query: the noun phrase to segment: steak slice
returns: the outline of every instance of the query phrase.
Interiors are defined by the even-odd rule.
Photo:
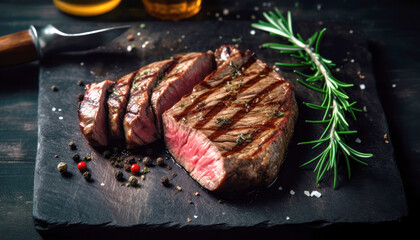
[[[162,121],[161,117],[164,111],[170,108],[184,96],[185,94],[190,93],[194,86],[200,82],[209,74],[214,70],[216,66],[213,52],[210,51],[203,53],[194,52],[181,55],[174,58],[174,63],[158,84],[154,90],[151,98],[151,102],[156,116],[158,135],[160,136],[162,132]]]
[[[173,60],[164,60],[147,65],[138,70],[133,79],[126,111],[123,122],[123,126],[125,134],[125,138],[128,149],[132,149],[155,141],[158,137],[156,127],[156,119],[152,108],[150,102],[151,93],[157,82],[162,77],[164,72],[173,64]]]
[[[108,110],[108,120],[109,134],[110,142],[117,145],[124,141],[123,121],[128,100],[133,79],[137,72],[135,71],[122,77],[110,88],[107,102]]]
[[[81,131],[85,137],[89,145],[96,147],[108,146],[108,140],[107,113],[106,100],[108,93],[109,88],[115,83],[109,80],[104,81],[99,83],[92,83],[86,86],[86,89],[83,101],[79,104],[78,115],[80,121],[79,126]]]
[[[276,178],[286,150],[293,133],[298,111],[292,85],[286,81],[266,64],[254,57],[250,51],[241,52],[230,46],[223,46],[215,52],[219,67],[203,81],[195,87],[191,93],[185,96],[172,108],[163,113],[164,139],[168,149],[178,163],[183,166],[193,179],[208,190],[221,192],[249,190],[251,188],[266,186]],[[220,53],[225,55],[223,60]]]

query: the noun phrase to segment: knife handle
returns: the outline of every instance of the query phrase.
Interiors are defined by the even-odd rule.
[[[29,30],[26,30],[3,36],[0,37],[0,66],[8,66],[27,62],[32,61],[37,59],[36,48],[33,41],[32,36]]]

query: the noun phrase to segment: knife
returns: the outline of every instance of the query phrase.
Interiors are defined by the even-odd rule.
[[[125,26],[113,27],[86,32],[73,34],[64,33],[60,31],[52,25],[48,25],[43,27],[36,27],[31,25],[29,29],[0,37],[0,66],[8,66],[32,61],[37,59],[41,59],[46,55],[64,52],[83,51],[93,49],[111,41],[131,27],[129,26]]]

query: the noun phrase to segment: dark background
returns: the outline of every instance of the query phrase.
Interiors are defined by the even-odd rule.
[[[403,237],[416,232],[413,224],[418,224],[420,192],[417,179],[420,171],[420,125],[418,121],[420,105],[420,64],[418,43],[420,39],[420,1],[365,1],[361,0],[317,1],[239,1],[205,0],[201,13],[185,21],[201,21],[211,19],[217,21],[216,13],[227,20],[235,20],[237,14],[248,21],[253,15],[260,20],[262,11],[272,9],[264,7],[269,3],[282,9],[292,10],[296,20],[330,21],[335,20],[352,25],[364,31],[369,41],[369,47],[373,57],[374,70],[378,92],[387,117],[396,159],[406,191],[409,210],[408,215],[399,221],[370,224],[337,224],[322,228],[311,228],[307,226],[288,226],[277,229],[263,230],[250,230],[244,229],[219,232],[170,232],[168,236],[180,236],[185,233],[192,237],[202,236],[224,238],[277,238],[285,237],[302,239],[349,238],[385,237],[395,233]],[[28,64],[0,69],[0,80],[2,84],[0,91],[0,239],[42,239],[33,226],[32,207],[34,166],[37,148],[37,109],[39,64],[36,62]],[[140,0],[131,1],[125,0],[112,12],[98,17],[80,18],[67,15],[57,10],[50,0],[1,0],[0,5],[0,36],[27,29],[31,24],[38,25],[53,24],[58,27],[71,24],[80,25],[108,22],[141,21],[155,20],[146,14]],[[229,15],[222,14],[224,8],[229,9]]]

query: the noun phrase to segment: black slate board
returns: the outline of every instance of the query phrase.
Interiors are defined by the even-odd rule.
[[[297,167],[315,155],[308,147],[298,146],[296,142],[310,140],[318,136],[322,128],[304,123],[304,119],[316,119],[319,113],[305,107],[300,103],[317,101],[319,96],[298,84],[295,75],[287,69],[282,69],[282,73],[295,87],[300,113],[294,136],[289,148],[286,160],[281,168],[278,178],[271,186],[238,198],[224,198],[205,191],[188,176],[186,172],[174,163],[161,141],[149,147],[155,151],[152,157],[163,156],[172,170],[156,166],[150,168],[145,180],[140,180],[140,188],[125,187],[114,179],[115,168],[97,151],[87,145],[78,127],[76,95],[85,91],[76,82],[83,79],[84,83],[97,82],[107,79],[116,80],[121,76],[151,62],[168,58],[182,52],[213,50],[223,44],[231,44],[236,39],[241,38],[241,42],[234,42],[242,49],[253,49],[259,58],[270,64],[279,61],[290,61],[289,57],[267,49],[261,49],[258,45],[279,40],[259,31],[251,32],[250,22],[223,21],[216,23],[212,22],[190,23],[146,22],[146,29],[140,29],[138,22],[123,36],[106,46],[82,55],[62,55],[43,61],[40,75],[38,117],[39,128],[37,161],[36,159],[33,213],[36,228],[43,233],[69,234],[75,229],[110,229],[143,231],[147,229],[225,229],[245,227],[271,227],[302,224],[319,226],[334,223],[372,223],[397,220],[407,214],[406,201],[399,173],[394,158],[392,144],[384,136],[388,131],[384,114],[376,92],[370,53],[367,48],[367,41],[361,31],[336,22],[323,23],[295,22],[295,31],[306,37],[323,27],[328,28],[321,46],[322,54],[337,64],[334,74],[338,78],[355,85],[349,92],[350,97],[358,102],[358,106],[368,111],[358,114],[357,124],[352,127],[360,132],[349,138],[349,144],[361,151],[373,153],[374,157],[367,160],[369,167],[352,163],[352,180],[347,180],[345,169],[339,169],[341,176],[336,190],[332,190],[332,176],[327,176],[320,186],[316,186],[312,166],[301,168]],[[72,159],[74,153],[92,155],[92,161],[88,162],[88,167],[92,174],[92,181],[88,182],[83,179]],[[55,167],[62,160],[69,165],[70,176],[62,177]],[[172,188],[164,188],[159,181],[163,175],[170,177],[173,184]],[[314,191],[322,193],[320,198],[305,196],[304,191]],[[77,145],[77,150],[69,150],[68,142],[73,140]],[[128,44],[136,46],[132,52],[126,51]],[[84,29],[67,26],[70,32]],[[134,34],[134,41],[126,40],[128,34]],[[58,92],[51,91],[52,85],[57,86]],[[177,185],[182,187],[182,191],[175,190]],[[100,24],[91,28],[106,27]],[[356,137],[360,139],[361,143],[355,142]],[[139,155],[144,156],[144,148]],[[359,85],[364,84],[364,91]],[[125,172],[125,179],[130,175]]]

